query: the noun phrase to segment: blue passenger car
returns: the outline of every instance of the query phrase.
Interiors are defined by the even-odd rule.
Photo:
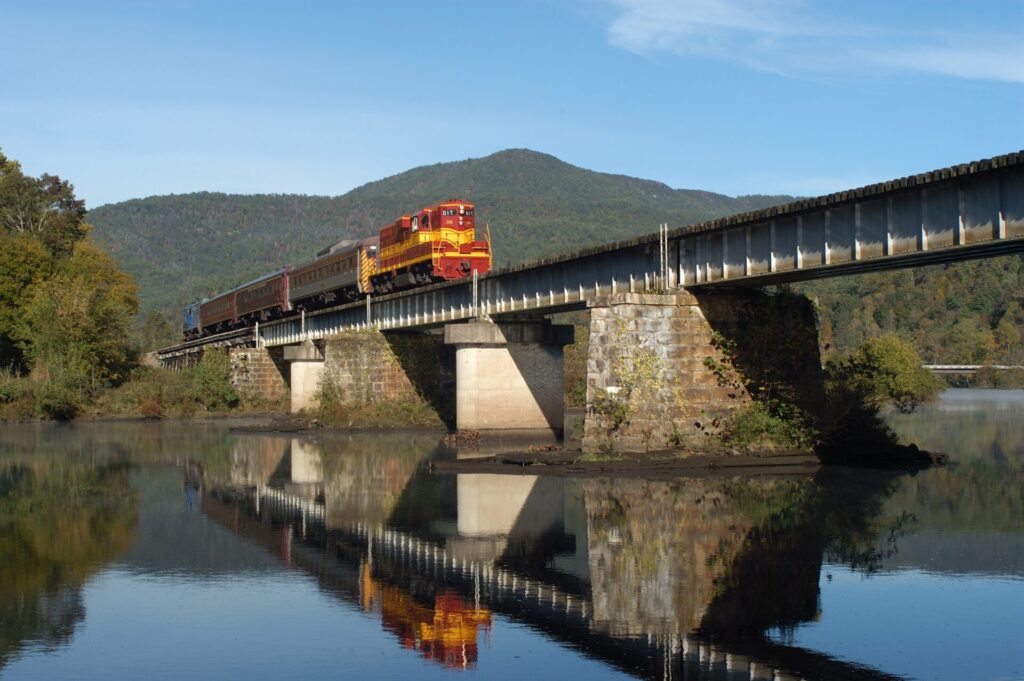
[[[183,335],[186,340],[200,336],[200,302],[195,302],[185,306],[183,313],[183,328],[182,326]]]

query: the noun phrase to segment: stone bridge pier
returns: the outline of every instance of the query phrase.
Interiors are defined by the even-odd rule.
[[[788,291],[769,293],[757,288],[693,294],[683,291],[665,295],[628,293],[595,299],[590,306],[590,330],[587,366],[587,412],[584,426],[583,451],[643,451],[698,444],[708,436],[719,433],[731,416],[750,406],[753,400],[766,394],[785,397],[812,414],[825,398],[818,338],[817,319],[812,303],[805,297]]]

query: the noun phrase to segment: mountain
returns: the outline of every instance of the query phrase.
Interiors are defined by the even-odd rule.
[[[383,225],[408,212],[450,197],[462,197],[477,204],[477,225],[489,224],[496,264],[500,266],[654,231],[662,221],[675,226],[786,202],[791,196],[748,196],[735,198],[703,191],[673,189],[662,183],[580,169],[549,155],[516,148],[481,158],[421,167],[365,185],[340,196],[195,194],[158,196],[101,206],[89,212],[95,238],[140,282],[142,308],[174,315],[185,303],[219,291],[280,266],[307,260],[320,248],[339,239],[371,235]]]
[[[501,266],[655,231],[662,221],[674,227],[791,201],[790,196],[744,196],[735,198],[704,191],[674,189],[662,183],[581,169],[544,153],[514,148],[483,158],[425,166],[364,185],[341,196],[189,194],[151,197],[98,207],[88,214],[96,239],[140,281],[142,311],[157,310],[177,328],[183,304],[226,289],[285,264],[306,261],[319,249],[342,238],[368,236],[400,215],[450,197],[460,196],[477,204],[477,225],[489,224],[497,266]],[[808,282],[797,287],[819,302],[823,341],[839,352],[849,351],[867,338],[891,331],[911,340],[925,359],[935,363],[1024,363],[1024,260],[1018,255],[996,259]]]

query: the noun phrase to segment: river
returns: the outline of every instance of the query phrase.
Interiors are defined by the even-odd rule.
[[[456,455],[433,433],[330,434],[296,437],[232,432],[226,422],[35,424],[0,427],[0,679],[299,678],[452,678],[454,673],[489,679],[1024,679],[1024,391],[950,390],[912,415],[892,415],[891,425],[905,440],[952,455],[955,464],[914,474],[826,467],[814,475],[688,478],[669,481],[546,478],[527,475],[444,475],[431,471],[430,461]]]

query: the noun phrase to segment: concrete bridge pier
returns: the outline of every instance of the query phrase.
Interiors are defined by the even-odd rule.
[[[511,322],[476,321],[445,326],[444,343],[455,347],[456,381],[456,426],[458,430],[477,431],[544,432],[560,438],[563,430],[564,402],[563,347],[573,341],[573,326],[553,325],[547,320],[526,320]]]
[[[298,345],[284,346],[284,360],[290,364],[289,370],[290,374],[290,413],[297,413],[314,405],[316,394],[320,386],[324,371],[325,364],[323,351],[314,343],[308,341]]]

